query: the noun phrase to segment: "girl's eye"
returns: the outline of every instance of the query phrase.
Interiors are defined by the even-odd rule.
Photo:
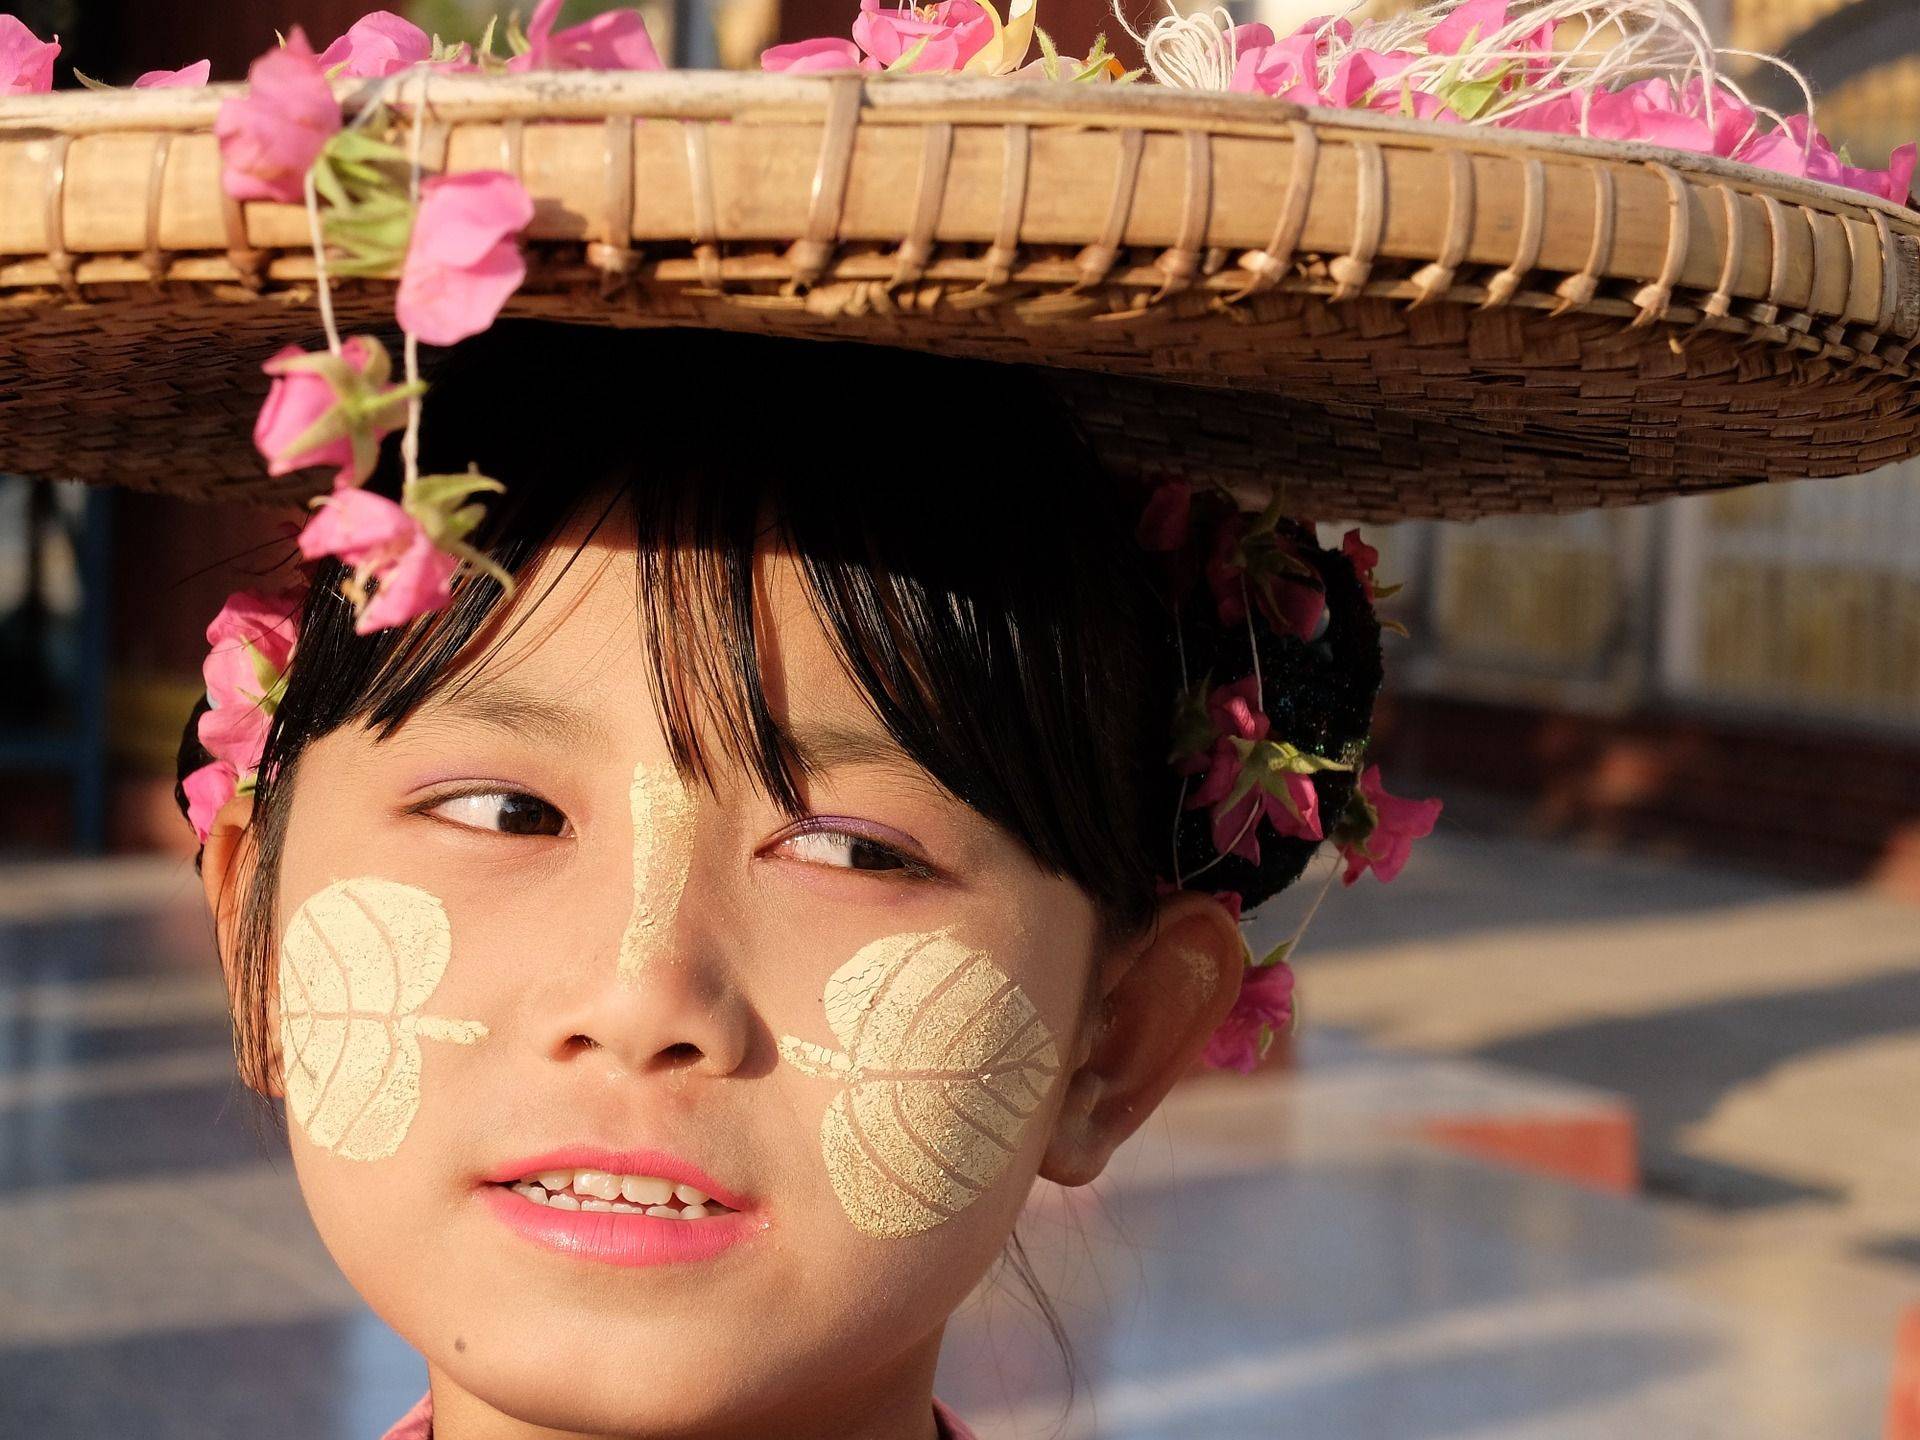
[[[830,829],[815,829],[791,836],[783,843],[809,862],[868,872],[889,872],[924,878],[932,877],[933,870],[922,862],[878,841],[856,833]]]
[[[528,793],[512,791],[493,791],[455,795],[427,806],[425,812],[461,825],[513,835],[558,836],[565,832],[567,817],[554,806]]]

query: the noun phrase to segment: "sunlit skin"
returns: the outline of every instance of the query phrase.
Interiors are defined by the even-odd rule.
[[[1087,893],[1042,871],[1015,840],[946,792],[889,740],[834,655],[789,554],[763,547],[754,566],[764,685],[776,719],[802,740],[838,733],[800,787],[809,818],[792,822],[714,747],[719,793],[693,782],[692,851],[684,892],[654,926],[646,961],[622,976],[618,962],[635,897],[632,788],[637,766],[668,766],[635,617],[633,553],[606,530],[561,574],[577,538],[567,535],[468,654],[509,636],[470,686],[450,685],[384,742],[354,727],[316,741],[298,763],[280,881],[280,922],[332,881],[372,875],[423,889],[443,902],[452,927],[452,958],[430,1008],[486,1025],[477,1044],[425,1046],[419,1112],[393,1155],[347,1161],[290,1129],[294,1168],[320,1236],[366,1302],[427,1359],[438,1440],[581,1435],[720,1440],[933,1440],[932,1383],[945,1320],[1000,1254],[1035,1175],[1071,1186],[1090,1182],[1190,1065],[1231,1002],[1243,959],[1236,927],[1221,906],[1199,893],[1168,898],[1151,933],[1101,946]],[[781,1061],[782,1034],[834,1045],[821,1005],[826,978],[870,941],[949,927],[1019,984],[1059,1043],[1061,1069],[999,1180],[955,1217],[901,1239],[860,1234],[837,1200],[821,1155],[821,1118],[838,1085]],[[666,1150],[748,1199],[752,1235],[709,1259],[641,1268],[546,1250],[505,1226],[485,1199],[495,1167],[573,1143]],[[205,850],[204,876],[230,974],[250,799],[226,807]]]

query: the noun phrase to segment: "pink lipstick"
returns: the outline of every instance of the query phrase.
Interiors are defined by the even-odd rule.
[[[755,1205],[689,1163],[660,1151],[611,1150],[592,1146],[571,1146],[494,1167],[481,1187],[485,1202],[503,1224],[531,1242],[562,1254],[618,1265],[637,1266],[684,1263],[711,1258],[769,1227]]]

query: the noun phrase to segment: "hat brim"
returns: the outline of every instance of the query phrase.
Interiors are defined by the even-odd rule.
[[[1297,107],[1261,97],[968,78],[794,77],[701,73],[428,77],[424,156],[432,170],[506,169],[522,178],[538,207],[525,237],[530,272],[506,313],[597,324],[713,327],[907,346],[1031,365],[1065,395],[1110,467],[1127,474],[1225,483],[1253,501],[1282,486],[1294,514],[1376,520],[1572,510],[1764,480],[1855,474],[1920,452],[1920,216],[1866,195],[1676,151]],[[244,500],[288,499],[323,487],[323,472],[270,479],[250,440],[269,355],[318,338],[307,216],[299,206],[227,201],[211,124],[231,85],[203,89],[0,98],[0,471]],[[390,333],[394,281],[357,278],[335,289],[343,325]],[[418,73],[387,89],[397,102],[419,98]]]

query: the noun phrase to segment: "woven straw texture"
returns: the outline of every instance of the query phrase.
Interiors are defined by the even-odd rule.
[[[1373,520],[1580,509],[1761,480],[1858,473],[1920,451],[1920,216],[1862,195],[1670,151],[1297,108],[1259,97],[960,79],[687,74],[428,78],[424,157],[430,170],[508,169],[536,198],[527,281],[508,312],[592,323],[720,327],[925,348],[1027,364],[1069,398],[1110,467],[1128,474],[1225,482],[1253,503],[1280,487],[1293,514]],[[319,343],[307,216],[299,207],[225,200],[211,123],[226,86],[212,89],[0,98],[0,470],[257,501],[308,493],[323,475],[268,479],[249,435],[266,383],[259,364],[284,343]],[[340,284],[342,326],[391,330],[392,281]],[[423,77],[412,75],[389,98],[417,102]]]

